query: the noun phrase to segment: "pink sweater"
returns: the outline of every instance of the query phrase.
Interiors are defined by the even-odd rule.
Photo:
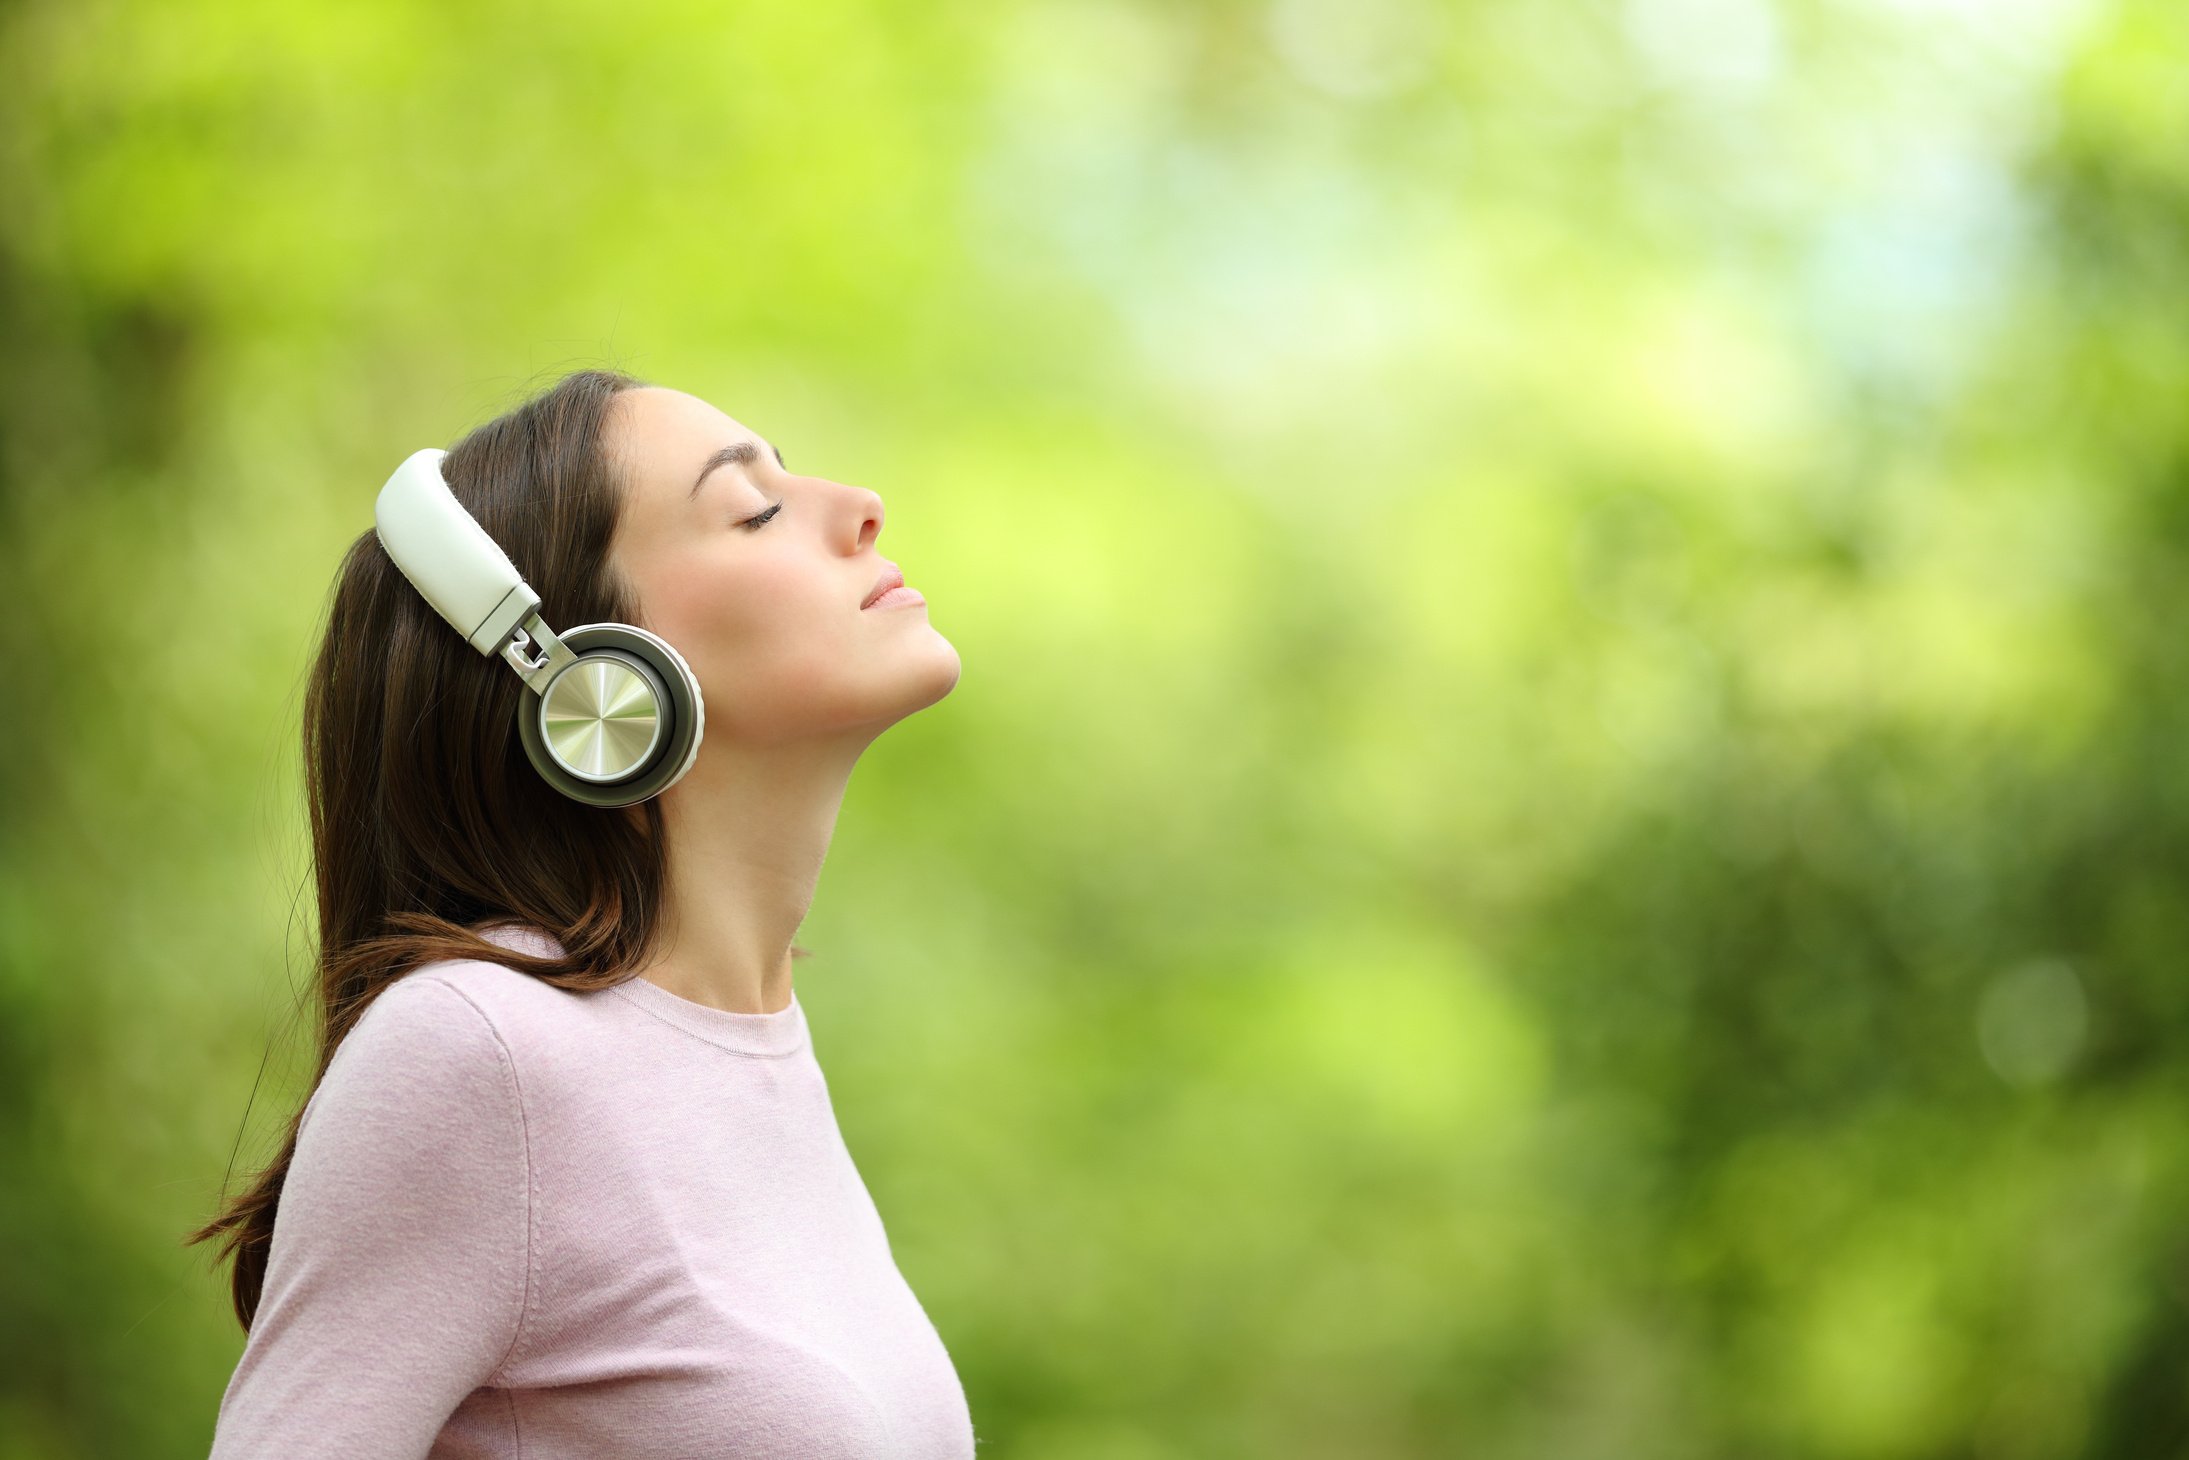
[[[461,960],[422,966],[380,994],[342,1043],[309,1103],[278,1210],[261,1305],[219,1410],[212,1460],[322,1460],[769,1457],[774,1460],[963,1460],[976,1448],[966,1398],[944,1344],[896,1266],[880,1217],[843,1141],[798,1001],[773,1014],[735,1013],[688,1001],[641,977],[593,994],[572,994],[492,962]],[[559,950],[543,929],[510,925],[488,931],[497,944]]]

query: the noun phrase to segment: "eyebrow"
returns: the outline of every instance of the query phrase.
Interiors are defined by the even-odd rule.
[[[688,500],[696,497],[707,476],[719,466],[728,465],[748,466],[759,458],[759,448],[754,442],[747,440],[719,449],[712,454],[702,466],[688,496]],[[786,467],[779,447],[773,450],[779,465]]]

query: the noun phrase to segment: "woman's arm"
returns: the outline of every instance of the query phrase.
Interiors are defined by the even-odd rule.
[[[519,1086],[509,1051],[485,1014],[451,983],[413,974],[382,992],[343,1040],[306,1114],[277,1210],[263,1291],[242,1356],[220,1405],[211,1460],[290,1460],[297,1456],[421,1460],[463,1398],[496,1375],[515,1350],[530,1296],[531,1163]]]

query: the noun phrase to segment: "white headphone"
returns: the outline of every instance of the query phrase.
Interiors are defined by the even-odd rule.
[[[537,615],[538,596],[491,537],[454,497],[441,471],[445,451],[427,447],[407,457],[379,491],[374,510],[378,540],[407,580],[481,655],[499,655],[528,686],[518,706],[518,726],[526,754],[543,778],[564,795],[591,806],[614,807],[642,801],[674,785],[693,765],[704,733],[704,705],[698,681],[681,655],[660,637],[628,623],[593,623],[556,633]]]

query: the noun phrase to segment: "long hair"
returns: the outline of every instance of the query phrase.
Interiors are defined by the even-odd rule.
[[[301,739],[318,908],[318,1085],[342,1039],[379,993],[420,964],[443,959],[488,959],[567,990],[594,990],[624,981],[650,960],[659,935],[668,852],[659,802],[599,809],[566,798],[544,781],[523,753],[515,715],[526,686],[502,661],[481,655],[413,589],[369,528],[349,546],[335,578],[325,628],[306,686]],[[627,486],[603,439],[613,396],[643,382],[614,369],[582,369],[463,437],[442,462],[450,489],[540,595],[540,615],[557,628],[601,620],[640,624],[636,594],[607,558]],[[247,1332],[257,1311],[278,1203],[304,1113],[299,1104],[277,1157],[183,1245],[227,1235],[217,1261],[233,1258],[232,1305]],[[566,957],[539,958],[481,938],[473,929],[508,920],[536,925],[558,938]]]

